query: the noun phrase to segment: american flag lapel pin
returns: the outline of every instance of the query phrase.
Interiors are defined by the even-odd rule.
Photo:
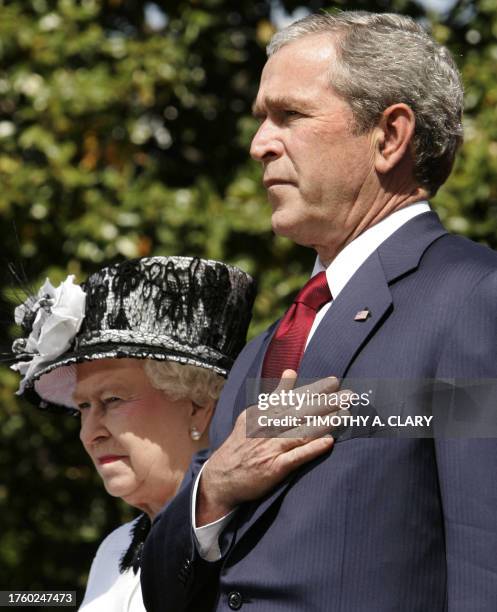
[[[364,308],[356,313],[355,318],[354,316],[354,321],[358,321],[360,322],[365,321],[371,316],[371,312],[368,308]]]

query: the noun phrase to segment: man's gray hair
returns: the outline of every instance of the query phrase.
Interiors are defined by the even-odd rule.
[[[463,89],[459,72],[449,51],[434,41],[421,26],[409,17],[393,14],[378,14],[359,11],[332,13],[312,14],[275,33],[266,51],[270,56],[292,41],[311,34],[331,34],[338,57],[331,73],[333,90],[350,105],[356,122],[355,131],[361,133],[376,125],[383,111],[392,104],[405,103],[413,110],[416,120],[413,142],[415,158],[414,174],[418,182],[434,195],[450,174],[457,149],[462,142]]]

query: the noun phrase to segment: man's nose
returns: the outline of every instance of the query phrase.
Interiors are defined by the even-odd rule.
[[[265,119],[260,126],[253,138],[250,149],[250,155],[255,161],[266,162],[279,157],[282,155],[284,147],[280,136],[278,127],[268,119]]]
[[[104,412],[100,406],[92,406],[85,409],[81,416],[80,438],[84,446],[87,447],[92,445],[100,439],[104,440],[109,437],[110,434],[105,425]]]

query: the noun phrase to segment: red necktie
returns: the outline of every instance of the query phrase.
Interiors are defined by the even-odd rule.
[[[318,310],[326,303],[332,299],[331,293],[328,286],[325,272],[320,272],[309,280],[296,297],[292,305],[282,319],[270,343],[265,356],[262,371],[262,378],[271,379],[280,379],[284,370],[291,369],[297,371],[303,354],[307,338]]]

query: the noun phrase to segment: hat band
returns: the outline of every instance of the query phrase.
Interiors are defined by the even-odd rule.
[[[167,335],[159,335],[144,331],[118,330],[100,330],[98,334],[92,335],[81,336],[78,340],[75,347],[75,351],[96,345],[107,344],[125,344],[155,347],[180,353],[188,353],[206,358],[212,358],[218,361],[223,361],[227,358],[222,352],[218,351],[207,345],[182,343]]]

